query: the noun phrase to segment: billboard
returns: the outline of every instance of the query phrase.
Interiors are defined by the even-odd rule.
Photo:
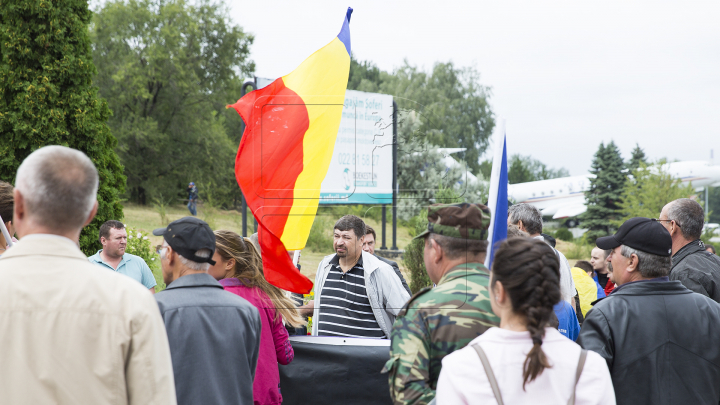
[[[320,204],[392,204],[392,173],[393,167],[392,154],[393,132],[393,97],[388,95],[347,90],[339,129],[329,170],[321,185]]]

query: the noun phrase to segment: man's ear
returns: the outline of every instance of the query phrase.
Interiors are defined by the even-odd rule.
[[[12,220],[17,221],[17,219],[23,220],[25,214],[25,205],[24,198],[16,187],[13,191],[14,207]],[[6,220],[8,219],[3,219]]]
[[[441,261],[444,255],[444,253],[442,249],[435,239],[429,238],[430,247],[435,251],[435,260],[434,260],[436,263]]]
[[[523,231],[526,232],[527,232],[522,221],[523,220],[519,220],[517,224],[518,228]]]
[[[632,254],[629,260],[628,267],[627,265],[626,271],[629,272],[637,271],[639,260],[638,256],[636,254]]]

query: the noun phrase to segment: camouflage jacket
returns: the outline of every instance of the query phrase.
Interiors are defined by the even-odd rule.
[[[488,291],[489,272],[481,263],[467,263],[452,269],[443,277],[435,288],[427,288],[420,291],[412,297],[398,315],[391,332],[391,349],[390,358],[382,371],[388,373],[390,394],[394,404],[415,405],[427,404],[434,398],[442,360],[447,355],[466,346],[468,343],[491,327],[499,325],[499,318],[492,313]]]

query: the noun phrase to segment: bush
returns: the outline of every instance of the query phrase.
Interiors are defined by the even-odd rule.
[[[403,257],[403,263],[410,273],[410,281],[409,286],[413,294],[417,293],[421,288],[432,286],[432,282],[428,277],[424,263],[424,240],[412,240],[405,249]],[[410,220],[411,227],[409,235],[413,237],[423,232],[427,227],[427,209],[423,209],[419,214]],[[462,199],[454,189],[440,187],[435,196],[435,200],[439,203],[453,203],[462,202]]]
[[[326,252],[332,249],[333,243],[333,227],[334,223],[330,217],[321,215],[316,216],[309,234],[308,239],[305,247],[315,252]]]
[[[82,151],[92,160],[99,173],[98,210],[95,219],[82,230],[79,241],[80,248],[87,255],[92,255],[102,247],[98,239],[98,231],[101,224],[110,219],[121,220],[123,216],[119,195],[124,192],[126,180],[118,157],[114,150],[117,142],[106,123],[111,115],[107,102],[98,96],[98,90],[92,82],[97,72],[93,63],[88,25],[93,14],[88,8],[88,2],[76,0],[43,2],[24,0],[3,1],[0,16],[0,50],[2,57],[0,64],[0,132],[2,139],[0,146],[0,180],[13,182],[20,163],[31,153],[44,145],[62,145]]]
[[[154,276],[157,283],[156,292],[164,290],[166,286],[163,279],[159,255],[155,251],[154,247],[151,244],[147,233],[142,232],[134,228],[127,227],[126,229],[128,236],[126,251],[128,253],[138,256],[143,259],[150,268]]]
[[[567,228],[563,227],[557,230],[554,235],[555,238],[558,239],[565,241],[572,242],[574,238],[572,233],[567,229]]]

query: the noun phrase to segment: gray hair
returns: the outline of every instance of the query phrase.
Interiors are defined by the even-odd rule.
[[[197,271],[208,271],[210,267],[210,263],[199,263],[188,259],[184,257],[178,253],[178,257],[181,263],[186,267],[192,270]],[[210,258],[213,252],[209,249],[201,249],[195,252],[195,256],[202,258]],[[166,259],[166,250],[161,250],[161,259]],[[164,239],[162,246],[165,247],[169,246]]]
[[[688,198],[682,198],[673,201],[668,204],[667,216],[669,220],[674,220],[678,225],[684,238],[690,240],[695,240],[701,237],[704,221],[704,211],[701,205],[697,202]]]
[[[637,250],[622,244],[620,253],[623,257],[630,258],[634,253],[638,258],[638,263],[637,268],[643,278],[654,278],[668,276],[671,268],[671,256],[660,256]]]
[[[508,208],[508,216],[511,224],[517,225],[519,221],[522,221],[524,227],[530,235],[534,235],[542,233],[543,222],[542,221],[542,216],[539,210],[535,207],[526,203],[522,203],[518,204],[514,204]]]
[[[91,160],[83,152],[62,146],[54,145],[40,148],[29,155],[22,163],[17,172],[15,185],[25,201],[29,217],[54,231],[72,231],[82,228],[89,216],[96,202],[99,180],[97,171]]]

